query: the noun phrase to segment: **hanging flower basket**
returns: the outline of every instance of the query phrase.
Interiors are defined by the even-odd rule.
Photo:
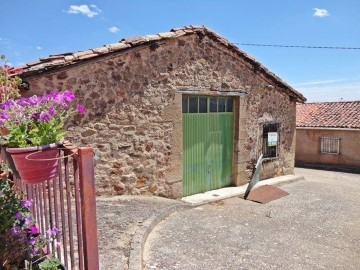
[[[59,142],[53,144],[20,148],[7,148],[6,151],[11,155],[12,159],[21,179],[27,184],[34,184],[38,183],[55,178],[59,175],[59,163],[60,153],[58,147],[63,142]]]

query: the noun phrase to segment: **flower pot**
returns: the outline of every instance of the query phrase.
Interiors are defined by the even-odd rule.
[[[16,176],[18,178],[20,178],[18,171],[17,171],[13,160],[11,156],[6,150],[7,146],[5,145],[1,145],[0,143],[1,155],[1,159],[2,161],[6,161],[12,174]]]
[[[14,161],[11,155],[7,151],[5,147],[5,154],[6,160],[13,175],[14,175],[18,178],[20,178],[19,172],[18,172],[14,163]]]
[[[19,173],[20,178],[27,184],[33,184],[41,182],[55,178],[59,175],[59,166],[58,168],[60,153],[58,147],[62,142],[48,145],[30,147],[22,148],[7,148],[6,150],[11,156],[14,162],[16,168]]]

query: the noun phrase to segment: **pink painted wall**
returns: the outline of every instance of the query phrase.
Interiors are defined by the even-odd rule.
[[[327,164],[342,165],[360,167],[360,130],[339,130],[305,129],[296,129],[296,149],[295,158],[296,162],[319,164]],[[331,137],[340,138],[340,154],[326,154],[320,153],[320,137]]]

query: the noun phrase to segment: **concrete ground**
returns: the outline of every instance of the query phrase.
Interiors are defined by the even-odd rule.
[[[185,204],[180,201],[173,200],[152,196],[125,196],[109,197],[111,198],[101,197],[97,197],[97,212],[98,234],[99,247],[100,267],[101,270],[118,270],[129,269],[129,259],[134,239],[137,233],[143,229],[147,220],[170,207]]]
[[[280,187],[291,194],[290,195],[263,205],[236,197],[174,213],[156,226],[147,239],[143,255],[145,269],[205,269],[210,270],[217,269],[360,269],[360,175],[335,172],[311,170],[307,169],[297,169],[295,174],[304,175],[306,180],[284,185]]]

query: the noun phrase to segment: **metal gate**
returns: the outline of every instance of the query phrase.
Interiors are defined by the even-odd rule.
[[[233,97],[227,97],[189,96],[184,95],[182,100],[183,104],[183,196],[186,196],[219,188],[230,185],[232,181],[232,165],[233,143]]]

